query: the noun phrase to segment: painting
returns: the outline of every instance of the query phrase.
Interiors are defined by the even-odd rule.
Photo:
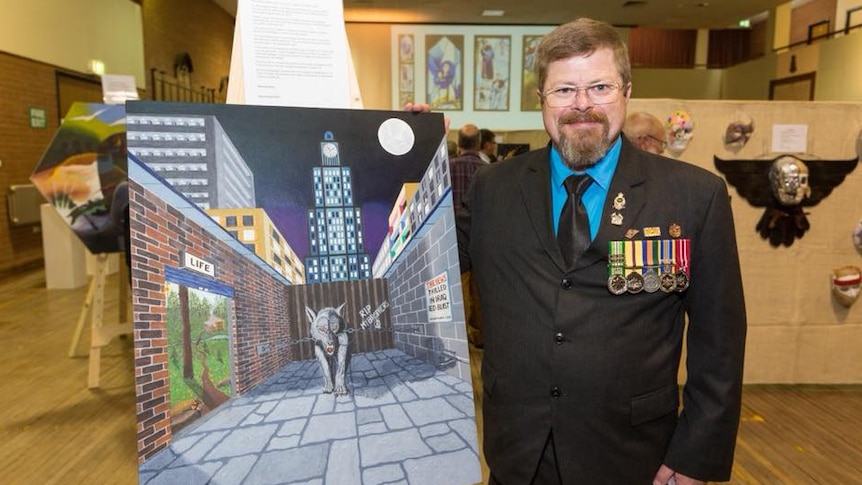
[[[95,254],[121,252],[125,250],[126,211],[128,206],[128,193],[126,179],[125,111],[123,105],[110,105],[77,102],[71,106],[64,119],[30,177],[31,181],[43,196],[56,210],[90,252]]]
[[[476,36],[474,46],[475,59],[474,66],[474,111],[508,111],[509,107],[510,77],[511,36]]]
[[[196,482],[216,484],[299,483],[408,483],[466,485],[481,481],[473,396],[443,120],[441,113],[140,102],[127,104],[128,152],[137,399],[139,483],[151,485]]]
[[[171,428],[177,432],[227,401],[233,393],[231,366],[230,325],[230,301],[231,291],[225,291],[214,285],[207,285],[203,279],[191,285],[180,276],[175,283],[169,273],[166,278],[166,320],[171,418]]]
[[[464,35],[425,35],[427,68],[426,99],[432,110],[445,110],[458,111],[463,110],[463,57]]]
[[[538,80],[536,70],[536,58],[539,44],[543,36],[533,35],[523,35],[522,71],[521,106],[521,111],[537,111],[541,110],[541,104],[537,95],[538,85]]]

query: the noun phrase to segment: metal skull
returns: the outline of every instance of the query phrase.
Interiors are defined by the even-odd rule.
[[[769,177],[773,194],[779,201],[783,205],[791,206],[800,204],[804,199],[810,196],[811,192],[808,175],[809,171],[806,165],[800,160],[794,157],[788,156],[783,156],[774,161],[769,173]]]

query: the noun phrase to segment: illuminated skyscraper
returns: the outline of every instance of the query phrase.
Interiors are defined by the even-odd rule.
[[[307,283],[346,281],[367,279],[371,277],[370,257],[365,251],[360,208],[354,206],[351,172],[350,167],[342,166],[339,145],[332,132],[328,131],[324,133],[324,140],[320,143],[321,167],[313,167],[314,208],[308,209],[308,230],[310,245],[310,255],[305,258]]]

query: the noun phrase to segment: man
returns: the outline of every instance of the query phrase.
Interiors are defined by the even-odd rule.
[[[480,129],[480,146],[479,155],[485,163],[492,163],[497,161],[497,154],[496,156],[497,149],[496,136],[494,132],[488,129]]]
[[[733,222],[725,183],[707,170],[638,150],[621,133],[632,85],[627,49],[618,33],[608,24],[581,18],[554,30],[542,39],[537,58],[538,82],[544,125],[552,141],[547,147],[477,171],[457,221],[462,270],[472,270],[479,290],[484,322],[483,388],[484,450],[494,484],[693,484],[729,479],[740,411],[742,371],[746,321]],[[687,379],[681,402],[676,381],[687,313]],[[585,174],[570,196],[566,180],[571,174]],[[578,240],[587,247],[577,253]]]
[[[457,213],[462,206],[464,196],[470,186],[473,176],[479,168],[487,164],[480,156],[481,133],[478,127],[472,124],[466,124],[458,131],[458,156],[449,160],[449,164],[454,208]],[[470,271],[463,271],[461,277],[464,308],[469,342],[479,349],[483,348],[481,317],[476,287]]]
[[[641,149],[652,153],[659,154],[663,153],[667,145],[664,127],[660,120],[651,114],[644,112],[637,112],[629,114],[626,119],[623,131],[627,138],[636,146]]]

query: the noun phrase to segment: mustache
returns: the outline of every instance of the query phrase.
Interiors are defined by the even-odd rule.
[[[585,113],[570,113],[559,118],[558,123],[561,124],[565,124],[582,122],[586,122],[607,123],[607,118],[601,113],[592,111]]]

